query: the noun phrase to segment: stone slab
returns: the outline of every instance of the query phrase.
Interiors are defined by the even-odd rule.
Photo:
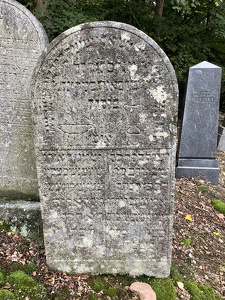
[[[43,244],[43,231],[42,220],[41,215],[40,202],[36,202],[17,200],[4,200],[0,199],[0,220],[5,222],[9,226],[11,231],[21,235],[22,236],[28,238],[41,244]]]
[[[216,184],[218,183],[218,164],[216,160],[217,134],[218,128],[219,107],[221,78],[221,68],[208,62],[205,61],[190,68],[189,72],[183,121],[182,125],[180,143],[178,165],[176,171],[176,177],[198,177]],[[213,162],[215,169],[211,167],[212,162]],[[184,162],[186,162],[186,169],[184,163]],[[202,170],[202,164],[204,164],[203,168]],[[194,161],[197,164],[193,164]]]
[[[224,127],[220,125],[219,124],[218,131],[218,142],[217,149],[221,151],[225,151],[225,127]]]
[[[158,277],[167,277],[170,273],[173,209],[173,200],[176,127],[172,124],[176,123],[178,90],[175,73],[166,55],[152,39],[132,26],[114,22],[96,22],[79,25],[63,33],[50,44],[37,69],[33,88],[35,133],[38,177],[40,184],[40,192],[47,263],[50,268],[68,272],[100,274],[108,273],[138,275],[145,274]]]
[[[47,45],[48,39],[42,26],[32,14],[23,6],[17,2],[12,0],[0,0],[0,63],[1,67],[0,74],[0,168],[0,196],[14,197],[16,199],[38,199],[38,193],[36,167],[34,151],[31,112],[30,84],[33,70],[40,55]]]

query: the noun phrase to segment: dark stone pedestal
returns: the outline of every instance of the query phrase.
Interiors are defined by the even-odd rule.
[[[182,158],[178,160],[178,166],[176,169],[176,178],[182,178],[180,177],[190,178],[195,177],[193,178],[198,178],[198,177],[206,181],[216,185],[218,184],[219,174],[218,162],[217,159],[182,159]]]

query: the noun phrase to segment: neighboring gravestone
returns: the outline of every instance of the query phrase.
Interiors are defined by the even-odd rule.
[[[177,84],[174,71],[166,55],[153,40],[142,32],[129,25],[113,22],[95,22],[80,25],[63,33],[50,44],[37,72],[34,87],[34,114],[37,162],[47,261],[49,267],[59,270],[80,273],[128,273],[132,275],[146,274],[150,276],[164,277],[169,275],[171,258],[171,243],[172,235],[175,141],[176,129],[174,125],[177,115]]]
[[[222,121],[220,125],[219,123],[218,130],[218,134],[217,149],[221,151],[224,151],[225,149],[225,119],[224,117],[223,122]]]
[[[12,0],[0,0],[0,63],[1,67],[0,74],[0,197],[8,196],[6,197],[29,199],[38,199],[38,193],[36,169],[31,118],[31,101],[29,92],[32,73],[39,57],[43,50],[47,45],[47,37],[42,26],[36,19],[27,9],[17,2]]]
[[[189,73],[186,97],[185,107],[181,135],[179,154],[178,166],[176,170],[176,177],[197,177],[218,185],[219,171],[216,155],[219,108],[221,78],[221,68],[205,61],[190,68]]]

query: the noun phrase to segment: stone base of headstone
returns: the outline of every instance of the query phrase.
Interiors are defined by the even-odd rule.
[[[17,200],[19,201],[11,200],[0,200],[0,221],[8,225],[11,231],[22,236],[38,243],[43,244],[43,230],[41,214],[40,206],[40,202],[36,202]]]
[[[218,144],[217,149],[223,151],[225,150],[225,127],[224,127],[220,125],[219,124],[218,131]]]
[[[206,182],[210,182],[215,185],[218,185],[219,175],[219,170],[218,163],[217,159],[196,159],[180,158],[178,161],[178,165],[176,169],[176,178],[182,178],[180,177],[189,178],[199,178],[205,180]]]

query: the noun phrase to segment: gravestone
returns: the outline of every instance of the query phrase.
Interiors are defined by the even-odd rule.
[[[216,158],[217,137],[218,127],[219,107],[221,76],[221,68],[208,62],[204,61],[190,68],[189,73],[187,89],[185,106],[183,122],[182,126],[180,144],[178,165],[176,169],[176,177],[198,177],[214,184],[218,184],[219,173],[218,162]]]
[[[43,50],[47,45],[47,37],[42,26],[32,14],[23,6],[17,2],[12,0],[0,0],[0,63],[1,67],[0,74],[0,168],[0,197],[11,197],[17,199],[38,199],[38,193],[36,169],[31,118],[31,100],[29,92],[32,73],[39,57]]]
[[[50,268],[68,272],[101,274],[106,273],[127,273],[131,275],[146,274],[150,276],[164,277],[169,275],[171,255],[173,188],[175,168],[174,163],[176,127],[173,125],[177,115],[177,84],[174,71],[166,55],[152,39],[132,26],[114,22],[94,22],[80,25],[63,33],[50,44],[36,71],[36,80],[33,87],[35,133],[38,177],[40,184],[40,195],[42,211],[47,262]]]

